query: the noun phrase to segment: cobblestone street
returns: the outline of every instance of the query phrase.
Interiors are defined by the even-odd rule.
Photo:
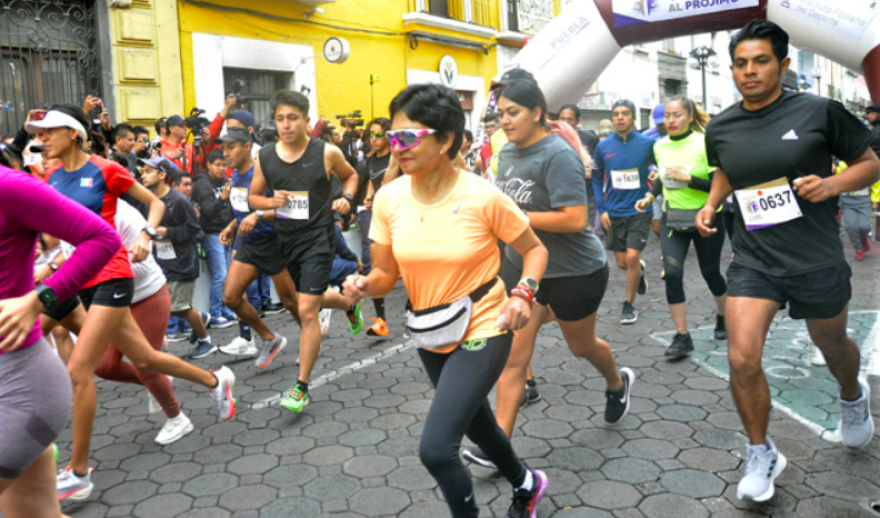
[[[875,438],[865,450],[852,451],[832,441],[838,417],[837,388],[826,368],[811,367],[803,323],[787,320],[787,311],[780,312],[764,357],[776,405],[771,415],[770,435],[790,462],[777,483],[776,497],[764,505],[738,501],[735,487],[742,474],[745,439],[726,379],[726,343],[711,341],[715,305],[691,251],[685,268],[689,319],[697,350],[691,359],[669,363],[662,354],[674,331],[660,275],[657,238],[651,237],[645,254],[650,282],[648,294],[637,299],[638,324],[618,325],[625,280],[623,272],[612,266],[609,292],[599,311],[598,334],[610,343],[620,364],[637,372],[630,414],[615,426],[603,422],[605,382],[588,362],[573,358],[556,323],[545,326],[538,340],[533,365],[542,399],[522,410],[512,443],[529,467],[545,470],[551,483],[537,514],[542,518],[619,518],[872,517],[867,503],[880,500],[880,439]],[[95,490],[84,503],[63,503],[63,511],[75,518],[127,517],[180,518],[444,517],[449,514],[435,483],[418,459],[418,444],[433,392],[415,351],[402,344],[404,292],[400,286],[386,300],[392,339],[379,342],[349,335],[343,313],[336,312],[311,381],[311,404],[298,416],[280,408],[277,402],[295,383],[298,330],[288,314],[272,316],[266,321],[291,341],[269,369],[257,373],[252,360],[239,361],[219,353],[194,363],[215,369],[225,362],[236,372],[238,412],[231,421],[219,421],[208,393],[180,380],[173,382],[183,410],[195,424],[195,432],[165,448],[152,442],[166,417],[148,414],[147,393],[141,386],[98,383],[99,405],[92,444]],[[866,261],[854,264],[850,327],[863,352],[863,370],[871,376],[874,415],[880,414],[880,252],[870,252]],[[512,497],[508,482],[491,470],[470,466],[483,516],[503,516]],[[62,463],[68,459],[70,427],[58,439]],[[228,344],[238,329],[211,332],[216,343]],[[190,351],[188,342],[172,343],[172,353],[183,356]],[[374,316],[371,301],[365,301],[364,317]],[[724,254],[723,272],[730,258],[729,244]]]

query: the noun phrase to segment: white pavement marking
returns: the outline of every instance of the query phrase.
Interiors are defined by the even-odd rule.
[[[310,390],[331,382],[343,376],[374,364],[383,359],[391,357],[408,350],[414,348],[411,342],[396,345],[364,359],[352,363],[341,368],[327,373],[309,382],[309,388]],[[265,408],[281,400],[281,399],[294,388],[292,386],[289,390],[276,396],[264,399],[252,405],[250,409],[260,409]]]

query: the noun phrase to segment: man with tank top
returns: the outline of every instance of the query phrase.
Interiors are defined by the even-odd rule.
[[[300,93],[283,90],[275,93],[269,102],[279,137],[275,144],[262,149],[255,164],[248,202],[254,210],[275,210],[279,249],[288,262],[287,267],[296,286],[301,325],[299,378],[291,393],[281,401],[281,406],[299,413],[309,401],[308,382],[320,348],[321,335],[319,323],[322,295],[327,288],[335,249],[332,210],[347,215],[357,188],[357,173],[347,162],[339,149],[309,136],[309,99]],[[330,174],[336,174],[345,187],[343,197],[332,201]],[[267,188],[273,191],[274,197],[265,196]]]

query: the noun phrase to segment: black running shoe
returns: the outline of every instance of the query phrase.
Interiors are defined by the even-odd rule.
[[[496,465],[478,448],[467,449],[462,452],[462,457],[468,461],[489,469],[497,469]]]
[[[642,260],[640,260],[641,272],[637,293],[640,295],[645,295],[649,287],[646,272],[646,263]]]
[[[685,357],[694,350],[693,342],[689,333],[683,334],[677,333],[674,338],[672,344],[667,349],[665,353],[666,358],[677,359]]]
[[[262,310],[264,315],[271,315],[280,313],[285,310],[283,304],[274,302],[270,302],[262,306]]]
[[[716,314],[716,325],[714,331],[714,340],[727,340],[728,336],[726,328],[726,324],[724,315]]]
[[[636,378],[634,372],[629,368],[623,367],[620,371],[620,375],[623,382],[622,397],[620,397],[610,390],[606,390],[605,394],[606,398],[605,421],[612,424],[617,422],[625,416],[629,412],[631,396],[630,395],[632,386]]]
[[[537,470],[532,470],[534,484],[531,490],[514,490],[513,500],[507,514],[507,518],[537,518],[537,508],[546,491],[549,484],[548,478],[544,472]]]
[[[638,321],[638,313],[635,309],[633,305],[628,301],[624,301],[620,318],[619,320],[621,324],[632,324]]]
[[[523,398],[520,408],[523,408],[541,399],[541,395],[534,380],[527,380]]]

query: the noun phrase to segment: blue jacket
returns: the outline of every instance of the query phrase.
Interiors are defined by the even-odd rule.
[[[638,215],[634,205],[649,191],[648,178],[650,164],[654,162],[653,150],[654,140],[638,132],[632,131],[625,142],[616,132],[598,144],[594,157],[594,164],[592,180],[598,210],[600,214],[608,213],[612,217],[618,218]],[[611,171],[625,170],[638,169],[640,182],[640,189],[624,190],[614,189]]]

